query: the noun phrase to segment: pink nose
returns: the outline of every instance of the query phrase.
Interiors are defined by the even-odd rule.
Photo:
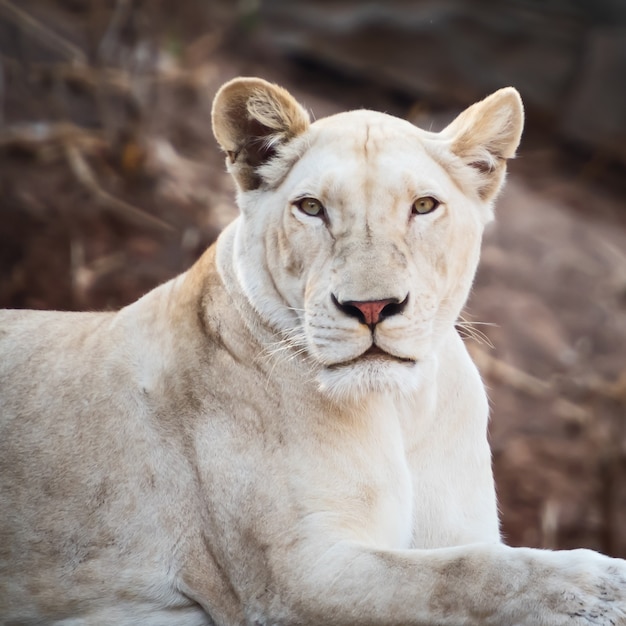
[[[409,294],[401,301],[395,298],[366,301],[346,301],[340,302],[335,295],[331,293],[331,299],[335,306],[345,314],[358,319],[360,323],[367,325],[373,330],[374,326],[386,318],[402,313],[408,302]]]
[[[381,314],[383,310],[387,305],[396,303],[397,301],[393,299],[383,299],[385,300],[363,301],[350,301],[343,303],[344,306],[353,307],[362,313],[364,319],[364,323],[370,326],[378,324],[381,320]]]

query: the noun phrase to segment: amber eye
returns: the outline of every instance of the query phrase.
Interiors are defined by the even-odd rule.
[[[295,206],[302,212],[309,216],[323,218],[325,217],[325,211],[323,206],[320,201],[314,198],[310,197],[306,197],[295,202]]]
[[[437,209],[439,205],[439,201],[434,198],[429,196],[419,198],[412,204],[412,214],[417,214],[422,215],[430,213],[436,209]]]

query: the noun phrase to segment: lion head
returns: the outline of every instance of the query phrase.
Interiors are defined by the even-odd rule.
[[[233,228],[233,260],[239,284],[259,316],[285,338],[289,348],[312,364],[320,388],[333,396],[356,395],[379,390],[409,391],[424,383],[437,357],[438,347],[451,332],[469,293],[478,262],[483,228],[492,216],[492,204],[502,184],[507,160],[515,154],[524,122],[520,95],[512,88],[502,89],[466,110],[439,134],[425,131],[404,120],[382,113],[359,109],[311,122],[305,109],[284,89],[256,78],[238,78],[220,88],[213,105],[214,134],[227,155],[227,166],[237,182],[241,214]]]

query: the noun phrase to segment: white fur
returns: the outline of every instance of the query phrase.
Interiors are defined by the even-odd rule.
[[[115,314],[1,312],[0,323],[0,621],[5,624],[194,626],[198,625],[417,625],[623,626],[626,622],[626,563],[589,551],[557,552],[509,548],[500,543],[495,493],[486,433],[488,405],[481,379],[454,327],[474,277],[483,226],[521,132],[521,105],[513,90],[504,90],[473,107],[439,137],[389,116],[365,111],[344,114],[310,125],[287,93],[255,78],[230,82],[216,98],[214,124],[239,185],[242,214],[190,270]],[[371,328],[333,304],[332,293],[341,302],[408,298],[405,308]],[[242,128],[260,128],[249,116],[261,116],[276,144],[276,157],[257,167],[259,137],[241,137]],[[327,221],[300,214],[293,202],[304,195],[317,197],[327,207]],[[442,203],[434,213],[411,217],[412,202],[428,194]],[[493,169],[472,162],[485,149]],[[374,342],[381,351],[364,356]]]

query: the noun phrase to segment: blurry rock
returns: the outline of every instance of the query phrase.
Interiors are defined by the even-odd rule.
[[[502,86],[513,85],[519,89],[530,113],[547,122],[566,137],[605,150],[626,161],[624,136],[626,123],[626,3],[609,0],[554,1],[548,4],[514,0],[504,3],[494,0],[453,0],[443,3],[435,0],[374,2],[315,0],[273,0],[260,4],[261,22],[266,26],[263,36],[284,54],[300,60],[317,63],[345,74],[350,74],[416,98],[425,97],[443,104],[467,104]]]
[[[594,30],[589,36],[580,74],[577,79],[569,104],[565,109],[566,114],[561,129],[567,136],[591,144],[595,144],[626,162],[626,28],[606,28]]]
[[[540,13],[529,11],[525,3],[515,2],[493,6],[493,2],[470,2],[459,0],[443,4],[436,1],[371,3],[348,2],[336,3],[307,1],[295,3],[284,0],[275,0],[262,6],[265,18],[271,25],[271,39],[288,54],[312,58],[416,94],[427,94],[445,102],[473,100],[498,87],[513,84],[539,105],[547,106],[565,93],[574,66],[584,28],[566,7],[555,11],[551,20],[545,20]]]

